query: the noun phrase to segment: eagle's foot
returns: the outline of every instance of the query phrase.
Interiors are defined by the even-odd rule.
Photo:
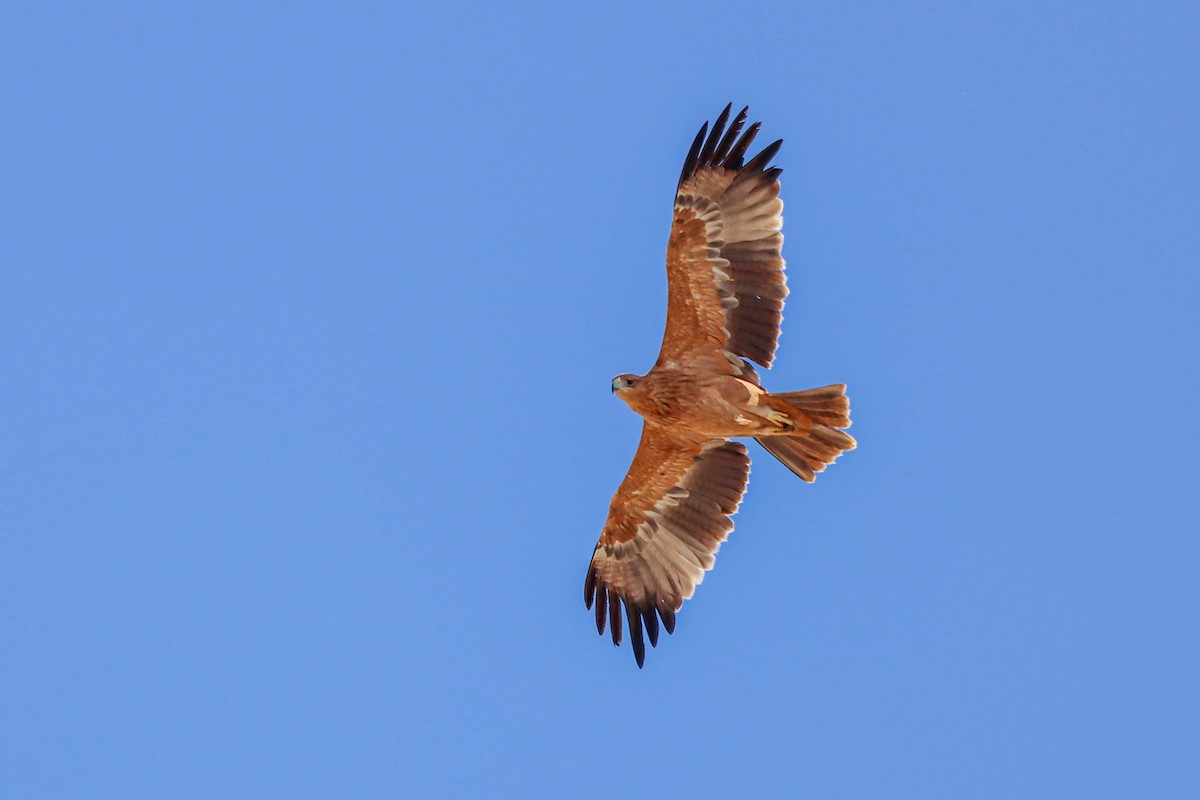
[[[766,418],[772,423],[787,431],[795,430],[797,426],[793,419],[788,415],[782,412],[772,409],[767,410]]]

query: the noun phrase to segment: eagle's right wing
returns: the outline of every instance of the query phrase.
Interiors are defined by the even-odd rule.
[[[717,550],[734,526],[730,518],[736,511],[748,482],[749,460],[743,444],[725,439],[705,439],[676,434],[646,423],[632,466],[611,502],[608,518],[589,566],[584,591],[587,608],[595,606],[597,630],[602,634],[608,625],[614,644],[619,645],[623,636],[619,605],[624,602],[633,651],[639,667],[644,661],[643,627],[652,645],[657,645],[659,616],[668,633],[673,632],[675,614],[713,566]]]

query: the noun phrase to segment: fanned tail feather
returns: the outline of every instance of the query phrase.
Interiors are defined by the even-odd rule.
[[[816,472],[821,472],[841,454],[856,447],[854,438],[840,429],[850,427],[849,402],[843,383],[804,391],[772,394],[773,406],[783,405],[780,410],[791,411],[796,418],[810,421],[802,433],[784,434],[755,437],[761,445],[799,477],[807,482],[813,482]],[[795,415],[793,409],[803,413]]]

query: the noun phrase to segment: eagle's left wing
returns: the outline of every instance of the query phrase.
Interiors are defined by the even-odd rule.
[[[730,518],[736,511],[748,481],[749,461],[744,444],[730,440],[698,438],[646,423],[632,466],[611,502],[609,515],[588,569],[584,591],[587,608],[595,606],[597,630],[602,635],[608,625],[615,646],[622,642],[621,602],[625,607],[631,642],[638,665],[644,664],[643,627],[653,647],[657,644],[659,616],[668,633],[673,633],[675,614],[714,564],[716,552],[734,526]]]
[[[700,130],[685,161],[676,194],[672,225],[666,256],[668,279],[668,314],[659,363],[694,361],[699,354],[716,352],[724,354],[733,374],[741,374],[743,357],[769,368],[774,357],[787,290],[782,253],[782,202],[779,197],[781,169],[769,165],[783,142],[776,141],[745,163],[744,158],[760,127],[756,122],[742,133],[748,110],[744,108],[726,129],[731,109],[728,105],[710,128],[705,124]]]

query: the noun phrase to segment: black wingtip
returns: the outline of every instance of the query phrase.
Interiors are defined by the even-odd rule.
[[[755,122],[749,126],[743,135],[732,147],[724,162],[725,167],[729,169],[740,169],[747,151],[757,136],[761,126],[761,122]]]
[[[626,602],[626,613],[629,629],[629,639],[639,668],[644,667],[645,653],[645,645],[642,633],[641,616],[637,609],[630,604]]]
[[[700,167],[716,165],[736,171],[743,169],[743,161],[761,126],[759,122],[754,123],[742,133],[748,114],[748,106],[743,107],[726,129],[733,106],[729,103],[712,123],[703,123],[690,148],[680,175],[679,185],[683,185]]]
[[[614,646],[621,646],[627,625],[629,641],[639,668],[644,667],[647,639],[652,648],[657,647],[662,629],[669,634],[675,631],[676,613],[671,599],[651,596],[645,597],[640,603],[630,603],[605,584],[597,569],[590,567],[585,583],[585,600],[593,611],[598,635],[602,636],[607,632],[611,637]]]
[[[694,140],[684,164],[680,177],[679,184],[681,184],[691,176],[697,166],[699,154],[705,140],[708,128],[708,124],[706,121],[701,127]]]
[[[622,627],[620,613],[621,601],[616,597],[611,597],[608,608],[610,633],[614,646],[620,646],[622,639]]]
[[[585,579],[584,592],[585,607],[590,610],[592,608],[597,576],[596,569],[590,565]]]
[[[712,163],[712,159],[723,134],[733,103],[729,103],[718,116],[713,123],[709,134],[698,159],[699,165],[707,165]]]
[[[769,145],[757,155],[746,165],[745,169],[752,172],[763,170],[770,162],[778,152],[783,143],[783,139],[779,139]]]
[[[713,155],[713,159],[715,163],[724,163],[747,118],[748,112],[748,106],[745,106],[735,118]]]
[[[604,634],[607,620],[608,598],[608,591],[603,585],[597,595],[597,599],[595,611],[595,620],[598,634],[602,636]]]
[[[644,627],[651,646],[652,648],[657,646],[659,631],[658,619],[656,615],[656,611],[654,607],[650,607],[642,612]]]

